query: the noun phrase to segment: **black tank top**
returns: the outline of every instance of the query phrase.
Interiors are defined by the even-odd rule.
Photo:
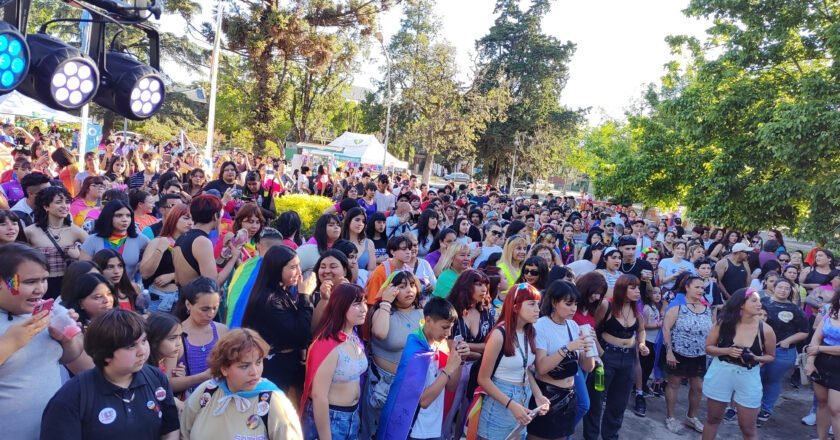
[[[602,332],[619,339],[630,339],[635,335],[638,325],[638,320],[636,320],[628,327],[624,327],[611,312],[611,303],[607,310],[608,318],[603,322]]]
[[[747,270],[744,263],[737,265],[727,258],[727,267],[722,279],[722,283],[730,295],[739,289],[747,287]]]
[[[759,321],[758,326],[758,331],[751,347],[749,347],[749,351],[755,356],[761,356],[763,352],[762,342],[763,338],[763,322]],[[718,358],[722,361],[750,368],[757,366],[758,362],[745,363],[742,358],[733,358],[727,355],[723,355]],[[717,345],[721,348],[728,348],[734,346],[734,335],[724,337],[722,334]]]
[[[812,268],[806,276],[803,284],[811,284],[826,285],[830,283],[830,278],[828,274],[824,274],[817,272],[816,268]]]
[[[180,248],[184,258],[189,265],[196,273],[201,274],[198,262],[193,254],[192,250],[193,242],[199,237],[205,237],[209,239],[208,234],[199,229],[191,229],[191,230],[182,235],[176,242],[175,247]]]
[[[157,268],[153,275],[148,278],[143,279],[143,283],[146,288],[148,288],[154,284],[155,279],[161,275],[174,273],[175,269],[174,266],[173,257],[171,249],[167,249],[162,255]]]

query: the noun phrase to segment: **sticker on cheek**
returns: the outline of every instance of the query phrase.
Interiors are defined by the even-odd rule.
[[[6,283],[8,288],[12,294],[16,296],[20,293],[19,289],[20,285],[20,280],[19,275],[16,274],[6,279]]]

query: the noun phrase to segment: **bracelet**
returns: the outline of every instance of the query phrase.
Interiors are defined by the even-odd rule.
[[[392,303],[386,301],[382,301],[380,304],[380,308],[381,308],[386,311],[390,311],[392,307]],[[387,304],[387,308],[385,307]]]
[[[451,375],[444,369],[440,369],[440,372],[447,376],[448,380],[451,380]]]
[[[511,397],[505,406],[505,409],[508,409],[510,404],[512,401],[512,397]]]

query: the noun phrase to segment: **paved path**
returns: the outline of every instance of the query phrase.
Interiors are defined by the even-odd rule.
[[[810,387],[806,386],[795,390],[785,383],[782,394],[774,411],[774,416],[758,429],[759,438],[778,440],[808,440],[816,438],[816,429],[802,424],[800,420],[811,409],[812,393]],[[647,398],[647,416],[641,419],[631,412],[632,400],[628,405],[620,435],[620,439],[648,440],[700,439],[700,434],[685,427],[680,434],[673,434],[664,427],[665,411],[664,396],[660,398],[653,397]],[[718,439],[740,439],[741,435],[736,421],[730,422],[723,421],[718,433]],[[676,414],[685,415],[687,410],[687,387],[682,387]],[[705,421],[706,402],[704,398],[701,403],[700,419]],[[582,439],[582,430],[580,425],[573,439]]]

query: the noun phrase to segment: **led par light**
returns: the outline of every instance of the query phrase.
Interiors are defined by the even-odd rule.
[[[79,50],[62,41],[45,34],[28,34],[25,39],[30,48],[32,60],[32,67],[26,79],[19,88],[20,92],[54,109],[66,111],[80,108],[93,98],[99,85],[99,73],[94,61]]]
[[[29,48],[23,35],[12,25],[4,21],[0,21],[0,94],[5,94],[10,92],[19,86],[26,76],[30,67],[30,53]]]
[[[143,63],[127,53],[115,51],[108,51],[105,55],[105,67],[103,71],[103,85],[99,89],[93,101],[98,104],[130,119],[138,121],[147,119],[156,113],[161,107],[165,98],[165,90],[163,78],[155,68]]]

